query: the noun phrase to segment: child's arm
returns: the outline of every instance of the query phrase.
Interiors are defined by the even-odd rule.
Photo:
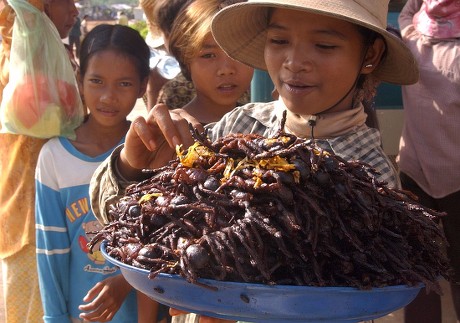
[[[96,217],[101,223],[106,224],[113,220],[109,218],[109,208],[124,195],[125,188],[129,185],[144,179],[150,175],[141,172],[143,168],[152,169],[166,165],[170,160],[176,157],[175,145],[183,142],[183,147],[187,147],[193,143],[189,129],[188,122],[199,129],[203,126],[195,119],[181,109],[171,110],[164,104],[160,104],[151,109],[146,119],[139,117],[133,121],[126,136],[125,144],[115,149],[109,158],[102,163],[93,174],[90,185],[91,206]]]
[[[80,314],[80,318],[92,322],[104,322],[111,321],[119,309],[129,293],[131,291],[132,287],[124,278],[121,274],[107,278],[96,284],[87,294],[82,300],[88,304],[79,305],[79,309],[87,313]]]
[[[138,323],[152,323],[157,322],[159,304],[146,295],[138,291],[137,290],[136,296],[137,295],[138,318]]]

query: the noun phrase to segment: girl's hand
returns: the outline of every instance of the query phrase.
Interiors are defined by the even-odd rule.
[[[209,317],[200,315],[199,318],[199,322],[202,323],[232,323],[237,322],[232,320],[227,320]],[[170,315],[172,316],[189,314],[189,313],[179,310],[172,308],[170,308],[169,311]]]
[[[190,123],[202,131],[202,125],[194,118],[182,109],[169,110],[167,106],[162,103],[153,107],[150,111],[146,119],[139,117],[133,121],[129,130],[126,136],[125,146],[121,152],[118,162],[118,169],[125,178],[132,180],[138,179],[140,175],[140,170],[147,168],[152,169],[166,165],[172,159],[176,157],[175,147],[182,144],[185,149],[193,143],[188,124]]]
[[[111,321],[119,309],[132,288],[132,287],[124,278],[121,274],[106,279],[96,284],[87,294],[83,299],[83,301],[89,304],[79,305],[79,309],[87,313],[80,314],[80,318],[92,322],[106,322]]]

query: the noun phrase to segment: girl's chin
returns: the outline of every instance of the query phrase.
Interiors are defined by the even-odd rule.
[[[312,111],[309,110],[307,105],[300,105],[298,104],[294,105],[290,104],[286,104],[286,108],[291,112],[295,114],[302,115],[308,115],[312,114]]]

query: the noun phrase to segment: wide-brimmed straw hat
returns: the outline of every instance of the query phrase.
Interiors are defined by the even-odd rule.
[[[398,37],[386,30],[388,7],[389,0],[259,0],[249,0],[246,2],[235,4],[222,9],[213,19],[212,26],[212,32],[216,41],[230,57],[256,68],[266,70],[264,59],[264,51],[268,21],[269,8],[281,8],[297,10],[334,17],[343,20],[368,28],[382,35],[386,43],[386,55],[372,74],[382,81],[398,84],[412,84],[418,81],[418,68],[414,57],[411,52]]]

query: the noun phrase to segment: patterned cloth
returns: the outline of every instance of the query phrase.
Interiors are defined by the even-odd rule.
[[[157,103],[164,103],[171,109],[181,108],[191,101],[196,95],[196,91],[192,82],[187,80],[180,72],[175,78],[167,82],[162,88]],[[249,91],[246,91],[238,101],[236,105],[243,105],[250,102],[250,98]]]
[[[390,187],[399,187],[399,179],[391,161],[385,154],[381,146],[380,134],[378,130],[364,126],[352,133],[330,139],[318,140],[318,144],[323,148],[347,160],[359,160],[366,163],[377,170],[380,174],[377,180],[386,181]],[[230,133],[256,133],[268,137],[273,137],[278,130],[281,121],[280,116],[285,108],[281,101],[265,103],[251,103],[235,109],[223,117],[219,122],[207,125],[208,133],[211,140],[215,140]],[[114,203],[122,197],[127,186],[133,183],[122,178],[116,170],[115,163],[120,153],[122,147],[118,147],[112,154],[110,158],[101,164],[93,176],[90,187],[91,202],[95,216],[100,222],[107,223],[111,221],[107,217],[109,205]]]
[[[35,255],[35,247],[31,245],[26,245],[21,251],[10,257],[3,259],[2,264],[4,295],[6,322],[17,323],[36,323],[43,322],[43,311],[39,293],[37,269]]]
[[[157,103],[164,103],[171,109],[181,108],[191,101],[196,95],[196,91],[192,82],[187,80],[180,72],[175,78],[169,81],[162,87]]]
[[[457,0],[423,0],[423,4],[422,4],[419,12],[414,15],[413,22],[416,29],[423,34],[437,39],[460,38],[460,2]]]

